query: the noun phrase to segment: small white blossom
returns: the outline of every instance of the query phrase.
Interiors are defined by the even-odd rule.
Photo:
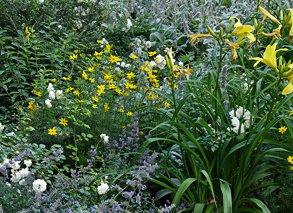
[[[126,26],[128,31],[133,25],[130,19],[127,19],[127,25]]]
[[[62,29],[62,25],[60,25],[56,26],[60,29]]]
[[[26,167],[30,167],[32,164],[32,160],[28,159],[30,160],[24,160],[24,165],[25,163]]]
[[[56,93],[56,98],[59,99],[63,97],[63,91],[61,90],[57,90]]]
[[[99,187],[98,185],[98,194],[101,195],[105,194],[108,190],[109,189],[109,185],[107,183],[103,183],[103,181]]]
[[[45,102],[46,106],[49,108],[53,107],[52,106],[51,100],[50,99],[46,99]]]
[[[150,41],[146,41],[145,44],[145,46],[148,50],[152,45],[152,43]]]
[[[55,92],[55,90],[52,84],[53,83],[49,83],[48,88],[47,86],[47,90],[48,92],[53,91]]]
[[[4,125],[3,126],[1,122],[0,125],[0,133],[4,130],[5,126]]]
[[[34,181],[33,184],[33,189],[36,193],[40,193],[46,190],[47,186],[47,184],[44,180],[40,179],[38,179]]]
[[[166,62],[165,58],[161,55],[160,54],[156,56],[155,59],[157,66],[161,69],[162,69],[166,66]]]
[[[108,136],[105,134],[101,134],[100,137],[103,141],[104,143],[108,143],[109,141],[109,136]]]
[[[50,91],[49,94],[49,99],[54,100],[56,98],[55,93],[54,91]]]
[[[20,164],[19,166],[20,162],[21,161],[16,161],[12,162],[12,164],[10,166],[12,169],[17,170],[20,168]]]

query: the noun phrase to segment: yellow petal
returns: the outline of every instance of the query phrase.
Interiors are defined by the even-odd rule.
[[[263,63],[264,63],[270,67],[275,68],[277,67],[276,58],[276,49],[277,43],[276,43],[272,45],[269,45],[267,46],[263,56]]]
[[[188,36],[190,39],[191,37],[191,42],[192,44],[196,43],[199,38],[212,38],[213,36],[209,34],[193,34]]]
[[[256,60],[257,61],[254,65],[255,68],[258,64],[259,63],[263,60],[263,59],[259,57],[252,57],[254,58],[249,58],[249,60]]]
[[[289,36],[293,36],[293,22],[291,28],[289,32]]]
[[[259,6],[259,9],[262,14],[263,12],[263,15],[269,18],[273,21],[279,24],[280,26],[280,22],[272,15],[265,9],[263,7]]]
[[[251,33],[247,33],[246,37],[250,40],[250,43],[252,43],[256,40],[254,35]]]
[[[250,25],[244,25],[236,27],[232,33],[232,35],[238,36],[241,35],[248,33],[250,33],[254,31],[254,27]]]
[[[283,89],[282,94],[283,95],[287,95],[293,92],[293,83],[289,82],[287,86]]]

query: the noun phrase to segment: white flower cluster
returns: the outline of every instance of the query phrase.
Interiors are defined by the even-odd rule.
[[[109,142],[109,136],[107,136],[107,135],[103,133],[104,134],[100,134],[100,138],[102,139],[105,144]]]
[[[244,109],[243,107],[238,107],[236,111],[234,110],[230,111],[229,113],[231,120],[231,121],[233,128],[228,128],[229,131],[234,131],[232,132],[239,133],[237,132],[243,133],[245,130],[246,129],[250,127],[251,121],[251,115],[249,111]],[[242,120],[243,122],[243,123],[241,122]]]
[[[52,100],[59,99],[63,97],[63,91],[61,90],[56,90],[56,92],[52,84],[53,83],[49,83],[48,87],[47,88],[47,92],[49,93],[48,97],[49,98],[45,100],[45,103],[48,108],[51,108],[52,106]]]
[[[30,169],[29,171],[29,166],[30,168],[32,164],[32,160],[28,159],[29,160],[24,160],[23,163],[25,166],[25,168],[21,168],[21,161],[9,160],[6,157],[2,163],[0,163],[0,170],[6,170],[10,168],[11,168],[11,176],[10,181],[13,183],[19,183],[19,185],[25,185],[26,183],[26,179],[31,173]],[[33,189],[37,194],[46,190],[47,183],[44,180],[38,179],[33,182]],[[6,184],[9,186],[11,186],[11,184],[7,182]]]
[[[21,186],[22,185],[25,183],[25,178],[30,175],[29,167],[32,165],[32,161],[30,160],[24,160],[24,165],[25,163],[26,168],[24,168],[20,169],[21,166],[20,165],[21,161],[16,161],[5,158],[3,162],[4,163],[0,163],[0,169],[5,170],[9,168],[11,168],[11,179],[10,177],[11,182],[16,183],[18,182]]]
[[[103,181],[100,183],[102,184],[97,187],[98,191],[98,194],[101,195],[105,194],[108,190],[109,189],[109,185],[106,183],[104,183]]]

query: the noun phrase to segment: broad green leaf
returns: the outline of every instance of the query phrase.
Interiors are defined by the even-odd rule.
[[[229,186],[228,182],[224,181],[225,180],[220,180],[220,186],[223,196],[223,200],[224,212],[227,213],[232,213],[232,199],[231,190]]]

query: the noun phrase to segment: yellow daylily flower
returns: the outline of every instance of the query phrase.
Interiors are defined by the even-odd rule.
[[[191,37],[191,42],[192,44],[196,43],[199,38],[213,38],[213,36],[209,34],[193,34],[188,36],[190,39]]]
[[[259,8],[258,8],[260,12],[264,15],[263,20],[263,22],[266,18],[267,17],[273,21],[274,22],[280,24],[278,25],[282,24],[276,19],[278,18],[276,18],[265,9],[263,7],[259,6]]]
[[[262,62],[263,63],[272,68],[277,68],[276,55],[278,51],[286,51],[288,50],[284,48],[282,49],[276,50],[277,43],[275,43],[275,44],[267,46],[263,55],[263,58],[257,57],[250,58],[249,60],[254,60],[258,61],[254,64],[254,67],[258,65],[258,63]]]
[[[240,48],[239,47],[239,44],[232,42],[227,39],[225,41],[229,46],[230,49],[232,53],[231,56],[233,60],[235,60],[239,57],[238,56],[236,49]]]
[[[293,9],[288,9],[290,13],[290,17],[289,24],[291,24],[291,28],[289,32],[289,36],[293,36]]]
[[[286,77],[289,81],[286,87],[283,89],[282,94],[283,95],[287,95],[293,92],[293,64],[291,64],[287,66],[291,69],[288,71],[283,73],[283,77]]]
[[[234,25],[234,31],[232,33],[233,36],[239,36],[239,38],[236,42],[236,43],[240,43],[243,39],[245,37],[247,37],[250,41],[250,43],[254,42],[256,40],[253,34],[251,33],[254,31],[254,27],[250,25],[242,25],[240,21],[236,16],[231,16],[229,20],[236,19],[237,21]]]
[[[281,31],[282,25],[279,25],[279,27],[275,29],[274,30],[272,33],[266,33],[262,32],[261,34],[268,37],[272,37],[276,38],[277,37],[281,38],[280,29]]]

